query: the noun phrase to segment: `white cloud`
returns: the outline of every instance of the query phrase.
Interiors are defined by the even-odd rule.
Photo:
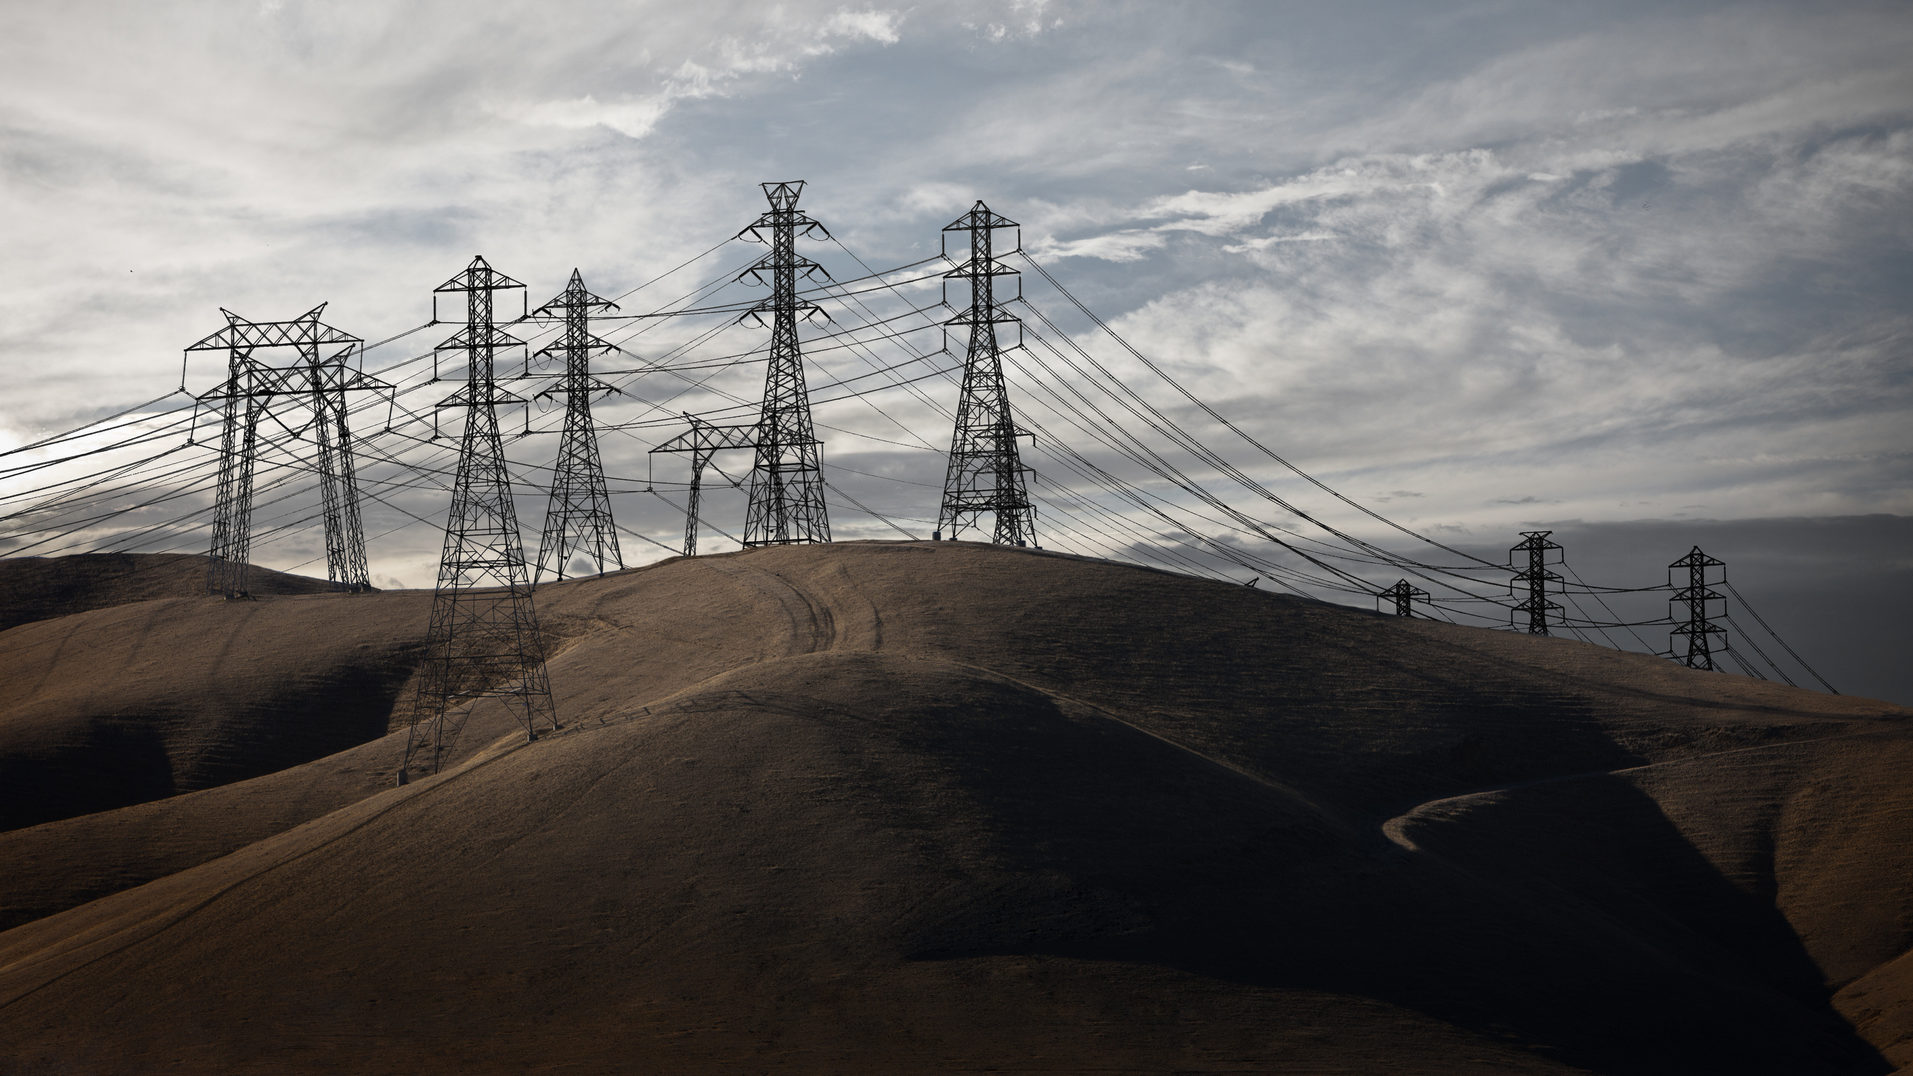
[[[1026,244],[1033,253],[1044,258],[1089,258],[1118,263],[1135,262],[1164,245],[1164,235],[1152,232],[1125,231],[1104,234],[1077,240],[1059,241],[1052,239],[1040,240]]]
[[[582,98],[565,101],[551,101],[520,107],[513,118],[529,124],[573,128],[603,125],[631,138],[642,138],[649,134],[669,108],[669,98],[663,95],[644,99],[601,103],[589,95]]]
[[[895,44],[900,40],[899,25],[903,16],[900,12],[869,9],[858,11],[839,9],[831,15],[824,25],[824,33],[831,36],[874,41],[883,44]]]

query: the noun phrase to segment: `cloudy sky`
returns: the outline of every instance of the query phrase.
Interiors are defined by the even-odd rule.
[[[375,342],[429,320],[432,290],[479,253],[545,301],[576,266],[599,295],[620,295],[715,246],[715,252],[625,300],[625,313],[648,312],[746,265],[758,248],[722,243],[762,211],[761,180],[806,179],[802,205],[836,236],[804,249],[840,280],[934,256],[940,229],[979,198],[1020,223],[1022,247],[1144,355],[1275,452],[1407,527],[1498,560],[1527,528],[1572,535],[1568,561],[1590,584],[1644,586],[1696,542],[1724,559],[1738,588],[1838,687],[1913,702],[1901,612],[1913,598],[1913,76],[1913,15],[1904,4],[1132,3],[1019,0],[995,3],[76,3],[0,10],[0,181],[6,212],[0,345],[11,378],[0,404],[0,449],[11,449],[176,389],[182,348],[222,326],[221,306],[257,320],[288,319],[325,300],[328,322]],[[833,485],[913,534],[935,517],[949,383],[932,380],[819,407]],[[670,499],[642,492],[660,417],[751,397],[762,368],[737,367],[689,394],[684,376],[645,375],[601,407],[607,464],[631,562],[661,558],[683,527]],[[1025,280],[1029,319],[1040,310],[1133,388],[1294,505],[1417,556],[1442,556],[1328,499],[1186,403],[1039,279]],[[897,314],[904,339],[812,353],[813,392],[932,349],[943,312],[901,317],[938,297],[933,263],[855,300],[825,301],[837,330]],[[1073,426],[1054,353],[1009,358],[1012,388],[1032,423],[1141,488],[1208,512]],[[1030,460],[1050,501],[1050,546],[1108,553],[1162,528],[1097,534],[1069,497],[1109,505],[1039,440]],[[375,577],[384,584],[430,585],[438,538],[393,506],[368,507]],[[1308,525],[1161,443],[1163,453],[1256,520],[1306,530]],[[677,318],[622,337],[632,371],[711,327]],[[257,549],[260,563],[311,571],[312,528],[289,528]],[[833,500],[838,537],[898,537],[896,528]],[[445,335],[436,327],[367,353],[369,369],[399,363]],[[508,449],[528,479],[556,448],[544,432]],[[761,334],[730,328],[699,346],[719,356],[761,347]],[[737,534],[742,494],[713,490],[710,523]],[[443,494],[391,488],[392,504],[442,519]],[[139,548],[202,549],[205,518]],[[103,547],[112,523],[32,552]],[[216,356],[186,370],[194,392],[218,382]],[[542,501],[519,503],[534,545]],[[1357,567],[1380,586],[1400,572]]]

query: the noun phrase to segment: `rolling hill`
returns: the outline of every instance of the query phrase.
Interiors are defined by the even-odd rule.
[[[1561,640],[1406,620],[1100,561],[963,543],[847,543],[681,559],[538,590],[562,730],[528,744],[495,699],[478,704],[445,772],[394,788],[403,735],[388,728],[421,656],[429,593],[286,593],[238,603],[120,582],[118,598],[17,610],[0,638],[0,1072],[280,1071],[1885,1072],[1913,1056],[1913,712],[1873,700],[1829,697]]]

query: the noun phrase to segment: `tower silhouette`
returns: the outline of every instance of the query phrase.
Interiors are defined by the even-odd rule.
[[[1395,615],[1399,617],[1413,617],[1413,602],[1418,598],[1426,602],[1430,596],[1428,591],[1413,586],[1407,580],[1403,579],[1377,594],[1378,600],[1385,599],[1392,600]]]
[[[467,412],[428,634],[426,659],[422,666],[400,780],[402,784],[416,756],[430,752],[426,766],[435,773],[462,728],[464,716],[451,713],[453,702],[499,696],[519,715],[531,740],[542,726],[555,728],[557,723],[496,414],[497,403],[522,402],[522,398],[498,390],[493,377],[496,351],[524,345],[494,324],[494,292],[524,287],[475,256],[467,269],[434,290],[434,321],[438,293],[466,295],[466,326],[437,347],[439,352],[462,352],[466,365],[466,384],[437,406],[464,408]]]
[[[246,595],[249,566],[251,506],[261,420],[269,416],[296,441],[310,433],[320,485],[328,577],[337,590],[360,591],[370,587],[349,419],[348,392],[390,388],[354,366],[363,340],[318,320],[327,304],[322,303],[296,319],[274,322],[250,322],[222,308],[228,326],[184,349],[188,351],[228,351],[227,377],[218,387],[197,397],[199,405],[217,405],[222,417],[221,449],[208,573],[209,591],[231,597]],[[281,367],[266,362],[259,353],[291,348],[298,356],[292,365]]]
[[[1514,564],[1515,553],[1526,553],[1526,567],[1517,573],[1510,582],[1511,593],[1525,588],[1527,596],[1511,609],[1511,627],[1519,613],[1527,613],[1527,633],[1546,636],[1551,634],[1548,627],[1548,612],[1562,610],[1562,606],[1548,599],[1548,583],[1562,583],[1562,577],[1547,568],[1548,563],[1559,563],[1559,556],[1550,562],[1548,553],[1561,551],[1563,547],[1549,540],[1552,531],[1521,532],[1523,541],[1510,549],[1510,566]]]
[[[619,391],[589,374],[591,354],[620,350],[589,332],[590,314],[615,310],[617,305],[589,293],[575,268],[564,292],[532,313],[532,317],[559,320],[563,325],[562,335],[538,354],[562,358],[566,369],[559,387],[539,394],[541,398],[562,392],[566,411],[534,577],[534,585],[548,570],[561,581],[574,555],[587,556],[600,574],[609,566],[623,567],[601,463],[597,436],[590,408],[591,395]]]
[[[970,211],[943,229],[945,240],[952,231],[970,232],[969,258],[944,277],[969,280],[972,304],[947,323],[970,326],[962,384],[935,538],[955,539],[984,512],[994,515],[994,543],[1024,546],[1036,543],[1034,509],[1028,496],[1018,452],[1016,429],[1003,375],[997,326],[1020,325],[1020,320],[1002,311],[995,294],[996,277],[1018,277],[1017,271],[992,256],[992,237],[994,230],[1019,227],[1015,222],[994,213],[979,199]]]
[[[768,244],[771,249],[739,277],[770,284],[773,293],[744,316],[762,326],[768,314],[771,333],[768,367],[757,429],[744,541],[745,547],[830,541],[821,464],[821,442],[815,438],[796,324],[800,316],[807,320],[822,314],[821,308],[797,296],[797,279],[827,276],[818,264],[795,253],[794,241],[799,231],[807,238],[828,238],[824,226],[796,208],[804,181],[761,184],[771,208],[739,234]]]
[[[1670,646],[1673,658],[1691,668],[1717,670],[1715,655],[1727,653],[1726,629],[1713,624],[1713,602],[1724,603],[1724,595],[1711,588],[1724,580],[1724,571],[1710,574],[1710,569],[1724,569],[1724,561],[1706,555],[1696,544],[1689,553],[1669,565],[1669,584],[1673,591],[1670,601],[1670,612],[1676,624],[1670,631]],[[1686,585],[1677,587],[1675,572],[1686,568]],[[1677,606],[1685,606],[1684,610],[1676,611]]]

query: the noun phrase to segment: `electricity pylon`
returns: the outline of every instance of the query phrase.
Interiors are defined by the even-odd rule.
[[[1428,591],[1412,586],[1407,580],[1404,579],[1377,594],[1378,602],[1383,599],[1393,599],[1394,613],[1399,617],[1413,617],[1413,601],[1418,598],[1426,602],[1430,596]]]
[[[221,450],[208,574],[209,591],[232,598],[247,595],[251,506],[261,420],[269,417],[294,441],[310,434],[314,443],[321,495],[328,576],[335,589],[356,592],[370,588],[349,419],[348,392],[391,388],[384,382],[365,374],[353,364],[362,351],[362,340],[318,320],[327,305],[323,303],[297,318],[275,322],[250,322],[222,308],[228,326],[187,347],[184,351],[228,351],[227,377],[218,387],[197,397],[198,404],[218,406],[222,417]],[[264,361],[257,352],[291,348],[298,357],[292,365],[278,368]],[[288,420],[301,405],[307,417],[296,425]]]
[[[702,475],[717,451],[729,449],[755,449],[758,444],[758,425],[715,425],[688,414],[684,416],[691,425],[689,430],[662,443],[650,452],[689,452],[692,457],[691,479],[688,488],[685,535],[682,555],[689,557],[697,555],[697,543]]]
[[[498,696],[521,717],[530,740],[544,727],[558,727],[496,414],[497,403],[524,402],[520,397],[498,390],[493,377],[496,351],[523,343],[494,324],[494,292],[524,287],[475,256],[467,269],[434,290],[434,321],[439,293],[466,294],[466,326],[439,346],[437,352],[462,352],[467,366],[466,385],[438,404],[439,408],[463,407],[467,413],[428,634],[426,658],[420,674],[400,782],[404,781],[415,756],[429,750],[428,768],[435,773],[462,728],[464,717],[449,713],[452,702]]]
[[[1670,632],[1670,646],[1673,658],[1691,668],[1716,670],[1715,654],[1725,654],[1728,649],[1725,629],[1713,624],[1713,608],[1724,608],[1724,595],[1711,588],[1724,579],[1724,562],[1707,555],[1696,545],[1684,556],[1669,565],[1669,587],[1675,588],[1675,569],[1687,569],[1686,584],[1674,590],[1669,602],[1671,615],[1675,605],[1685,605],[1684,622],[1679,615],[1672,615],[1675,625]],[[1723,569],[1710,580],[1710,569]],[[1722,602],[1720,607],[1710,607],[1709,602]],[[1681,645],[1683,638],[1687,644],[1683,654]]]
[[[772,249],[738,277],[770,284],[773,293],[744,316],[763,326],[767,314],[772,333],[767,374],[757,430],[744,540],[745,547],[830,541],[819,441],[814,434],[797,328],[798,317],[810,320],[824,311],[797,295],[797,277],[829,279],[820,265],[795,253],[794,242],[799,231],[807,238],[829,238],[823,226],[795,207],[805,182],[795,181],[760,184],[772,208],[738,234],[768,243]]]
[[[588,293],[576,268],[564,292],[532,313],[533,318],[562,320],[564,334],[537,354],[563,358],[566,369],[559,387],[539,394],[540,399],[561,391],[567,407],[533,583],[549,569],[557,580],[563,580],[574,554],[590,558],[598,573],[623,566],[601,463],[598,442],[589,404],[593,393],[614,393],[619,390],[589,375],[590,355],[620,350],[589,332],[590,314],[617,310],[616,304]]]
[[[1021,320],[1003,311],[995,293],[996,277],[1020,278],[1017,271],[992,256],[993,230],[1018,227],[1017,223],[994,213],[979,199],[970,210],[942,230],[945,241],[952,231],[970,232],[970,253],[967,260],[945,275],[945,279],[968,279],[972,304],[946,324],[970,326],[969,340],[937,531],[933,537],[955,539],[985,512],[993,515],[995,544],[1036,545],[1034,508],[1029,499],[1017,446],[1018,437],[1003,374],[997,326],[1014,324],[1020,333]]]
[[[1550,561],[1547,554],[1560,551],[1564,548],[1548,539],[1552,531],[1521,532],[1523,541],[1510,549],[1510,566],[1514,565],[1514,554],[1525,551],[1527,566],[1510,580],[1511,593],[1526,587],[1527,597],[1515,605],[1511,611],[1510,627],[1515,626],[1516,615],[1525,612],[1528,618],[1527,633],[1548,636],[1548,612],[1562,610],[1562,605],[1547,599],[1548,585],[1562,583],[1562,576],[1549,570],[1546,565],[1560,562],[1559,556]]]

